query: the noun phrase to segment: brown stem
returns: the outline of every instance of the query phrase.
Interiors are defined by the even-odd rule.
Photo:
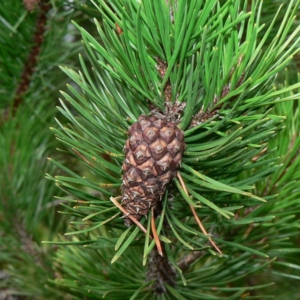
[[[166,103],[171,102],[172,94],[172,90],[171,86],[170,79],[168,79],[164,87],[163,92],[165,97],[165,101]],[[164,79],[167,69],[168,66],[166,62],[165,62],[159,58],[157,60],[157,65],[158,71],[162,79]]]
[[[36,25],[36,29],[33,35],[33,45],[30,51],[27,59],[17,88],[15,93],[15,97],[13,105],[13,112],[15,113],[23,101],[24,94],[27,92],[31,79],[36,67],[39,55],[41,50],[41,46],[44,40],[44,35],[46,28],[47,17],[47,13],[51,7],[49,1],[42,0],[38,5],[39,10],[39,14],[37,18]]]
[[[166,294],[167,292],[165,285],[167,284],[171,286],[175,286],[176,272],[174,267],[170,263],[166,255],[161,256],[156,248],[154,248],[149,255],[148,260],[148,266],[147,264],[148,269],[146,277],[146,281],[153,281],[152,288],[153,292],[157,294]],[[164,246],[163,248],[162,247],[164,253]]]

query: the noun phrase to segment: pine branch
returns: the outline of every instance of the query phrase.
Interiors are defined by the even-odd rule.
[[[0,8],[1,20],[0,38],[2,46],[0,50],[1,78],[1,107],[8,114],[0,129],[0,146],[1,150],[0,161],[1,172],[0,177],[1,186],[0,195],[0,256],[1,266],[9,275],[5,282],[1,282],[1,287],[11,287],[11,293],[32,299],[38,298],[42,299],[62,298],[60,291],[51,290],[48,284],[48,278],[55,276],[52,272],[52,258],[55,253],[55,247],[40,246],[40,240],[44,238],[51,239],[66,226],[66,217],[57,215],[54,207],[51,203],[54,195],[60,195],[59,190],[48,181],[44,179],[45,172],[55,172],[53,166],[46,163],[46,159],[49,154],[56,156],[52,150],[58,145],[48,130],[55,114],[54,104],[57,100],[57,89],[67,81],[58,70],[58,65],[63,61],[72,65],[72,58],[78,50],[78,43],[74,32],[71,28],[67,30],[71,18],[75,15],[80,16],[80,11],[71,11],[71,7],[64,6],[64,1],[56,2],[56,9],[49,15],[50,3],[46,2],[40,3],[38,12],[29,13],[25,10],[22,1],[4,1]],[[14,110],[14,118],[9,117],[9,107],[13,108],[13,104],[15,100],[21,101],[16,103],[18,108]],[[64,39],[68,33],[68,44]],[[23,69],[23,78],[19,79]]]
[[[100,298],[108,294],[119,299],[112,289],[116,276],[113,266],[107,267],[107,272],[94,279],[95,269],[91,270],[95,255],[126,269],[148,263],[151,255],[155,256],[153,267],[157,267],[154,241],[150,240],[150,217],[145,235],[136,227],[124,229],[123,221],[117,218],[118,212],[108,199],[120,195],[120,171],[125,156],[121,150],[130,136],[129,126],[135,123],[141,115],[151,114],[164,120],[171,118],[184,133],[186,148],[180,173],[185,183],[187,193],[176,179],[167,189],[175,196],[172,202],[166,195],[160,202],[162,208],[156,216],[157,235],[165,248],[168,264],[175,268],[180,278],[176,279],[176,285],[162,283],[161,273],[154,271],[152,288],[167,297],[194,299],[201,298],[240,299],[255,290],[268,288],[269,284],[244,287],[242,282],[275,262],[272,258],[283,249],[295,251],[284,239],[284,234],[278,239],[278,232],[286,232],[285,219],[280,218],[281,211],[272,208],[276,202],[274,194],[261,198],[257,188],[272,174],[279,174],[278,157],[273,156],[269,144],[283,129],[284,116],[273,110],[274,106],[299,97],[299,83],[275,88],[276,77],[299,50],[297,46],[300,27],[291,32],[298,1],[288,4],[278,31],[278,36],[268,43],[276,16],[266,29],[260,23],[262,2],[252,0],[251,13],[247,12],[248,3],[226,1],[221,7],[216,1],[180,3],[171,2],[172,9],[165,5],[165,1],[128,2],[119,0],[109,4],[100,0],[95,5],[104,20],[94,22],[98,31],[98,37],[77,24],[93,71],[89,70],[87,62],[80,55],[81,71],[77,72],[67,67],[62,68],[80,89],[69,85],[59,108],[62,115],[54,132],[71,154],[77,153],[85,169],[84,177],[58,161],[50,160],[65,172],[65,176],[49,176],[64,192],[74,195],[65,213],[77,218],[72,223],[72,230],[65,235],[75,236],[61,245],[70,245],[90,281],[83,278],[73,284],[79,267],[72,263],[74,254],[62,248],[60,257],[69,259],[63,265],[60,260],[57,268],[63,270],[58,284],[87,297]],[[145,274],[137,272],[140,277],[133,276],[131,284],[126,283],[126,278],[121,279],[124,296],[155,298],[155,294],[144,288],[152,285],[143,281]],[[216,228],[217,236],[213,238],[227,256],[221,258],[206,244],[211,238],[200,231],[187,205],[204,221],[207,228]],[[99,288],[99,282],[104,282],[106,275],[114,279]],[[107,255],[106,248],[114,245],[116,253]],[[96,250],[88,253],[77,247],[79,245]],[[176,261],[182,266],[193,264],[182,273]],[[84,205],[71,206],[78,200],[85,201]],[[187,250],[195,254],[185,257]],[[92,291],[90,296],[86,293],[87,287]],[[170,10],[175,18],[170,21]],[[142,226],[147,221],[141,218]],[[290,218],[290,210],[285,217]],[[295,230],[289,235],[297,235]]]
[[[47,14],[51,7],[50,3],[46,0],[42,0],[38,3],[25,2],[26,8],[31,12],[34,6],[38,4],[38,8],[39,12],[36,22],[36,27],[35,31],[33,35],[33,44],[26,61],[24,67],[18,86],[15,93],[15,97],[13,107],[15,112],[22,103],[22,99],[28,89],[34,72],[38,61],[38,59],[44,39],[44,35],[46,30]]]
[[[151,288],[152,288],[154,293],[158,295],[162,294],[166,294],[167,290],[166,288],[166,284],[171,286],[175,286],[176,282],[175,280],[176,274],[175,268],[171,265],[165,253],[163,256],[155,249],[150,252],[148,263],[148,268],[146,276],[146,281],[153,281]]]

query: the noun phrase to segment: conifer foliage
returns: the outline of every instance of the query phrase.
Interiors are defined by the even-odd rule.
[[[251,1],[147,0],[97,0],[72,7],[73,25],[81,35],[83,51],[79,54],[79,67],[68,67],[59,48],[61,70],[69,83],[62,89],[56,116],[51,128],[56,138],[47,154],[50,160],[45,187],[58,187],[56,200],[48,200],[53,215],[49,220],[59,220],[60,226],[53,226],[46,217],[38,219],[52,234],[44,234],[44,249],[49,249],[47,260],[39,256],[44,291],[14,282],[14,287],[24,294],[43,298],[89,299],[252,299],[272,297],[274,289],[282,287],[282,277],[289,283],[299,279],[299,220],[296,216],[300,208],[299,110],[300,82],[295,72],[288,67],[297,65],[300,28],[295,20],[300,1],[290,1],[271,15],[265,16],[266,6],[272,2]],[[53,213],[57,199],[61,203],[60,216]],[[68,57],[79,51],[81,45],[69,48]],[[21,117],[17,110],[11,117],[12,122]],[[4,267],[14,265],[13,260],[6,258]],[[6,150],[14,143],[4,138]],[[3,138],[6,131],[13,123],[7,123],[3,128]],[[22,93],[22,101],[17,106],[28,104]],[[46,108],[35,109],[39,117]],[[10,273],[11,278],[18,278],[15,270]],[[56,114],[51,112],[46,124]],[[42,0],[34,3],[42,8]],[[5,199],[2,210],[8,207]],[[20,218],[27,211],[21,209]],[[77,19],[76,12],[83,12]],[[57,234],[66,232],[63,238]]]

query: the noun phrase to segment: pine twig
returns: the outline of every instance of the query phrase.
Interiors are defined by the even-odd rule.
[[[162,294],[166,294],[167,292],[165,285],[167,284],[171,286],[175,286],[176,272],[174,267],[170,263],[166,255],[162,256],[158,253],[158,251],[155,247],[150,253],[148,261],[148,266],[147,264],[148,270],[146,276],[146,281],[153,281],[152,288],[154,293],[158,294],[158,295]],[[163,253],[165,251],[162,249]]]
[[[15,113],[20,105],[22,104],[24,95],[27,91],[29,87],[32,76],[34,74],[36,65],[38,61],[38,57],[40,53],[42,44],[44,40],[44,35],[46,28],[47,14],[51,7],[49,1],[41,0],[38,4],[39,10],[39,14],[36,23],[36,29],[33,35],[33,45],[30,51],[22,72],[20,81],[15,93],[15,98],[13,104],[13,112]]]
[[[165,102],[167,103],[171,102],[172,98],[172,89],[170,79],[168,79],[165,84],[163,88],[163,93],[165,98]],[[162,79],[164,79],[167,69],[168,66],[166,62],[162,61],[159,57],[157,60],[157,68],[160,75]]]

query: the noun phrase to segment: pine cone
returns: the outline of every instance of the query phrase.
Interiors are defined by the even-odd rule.
[[[139,221],[143,215],[147,215],[151,207],[156,208],[156,203],[161,199],[165,192],[167,184],[176,176],[177,170],[181,163],[183,153],[185,149],[185,145],[183,132],[177,127],[175,123],[165,121],[154,116],[140,116],[137,122],[132,125],[129,129],[129,137],[125,145],[125,159],[122,166],[123,172],[123,187],[122,204],[130,215],[134,216]],[[125,225],[130,226],[132,221],[125,216]]]

